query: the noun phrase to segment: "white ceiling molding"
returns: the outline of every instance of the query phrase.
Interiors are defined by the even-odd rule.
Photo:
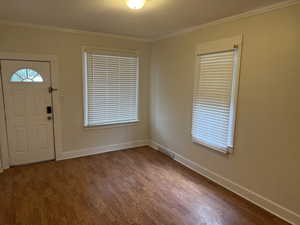
[[[23,23],[15,22],[4,20],[0,20],[0,24],[11,25],[16,26],[20,26],[32,28],[43,29],[55,31],[72,33],[75,34],[80,34],[95,35],[109,37],[115,38],[132,40],[137,41],[148,42],[152,42],[153,40],[151,39],[134,37],[130,36],[113,34],[108,33],[96,32],[88,31],[73,29],[59,27],[53,26],[40,25],[28,23]]]
[[[162,36],[156,39],[152,40],[153,42],[173,37],[186,33],[192,32],[201,29],[208,27],[235,21],[240,19],[254,16],[267,13],[271,11],[288,7],[300,3],[300,0],[288,0],[286,1],[274,4],[264,7],[253,10],[248,11],[243,13],[227,17],[220,19],[207,23],[187,28]]]
[[[288,7],[300,3],[300,0],[288,0],[282,2],[263,7],[253,10],[248,11],[243,13],[227,17],[210,22],[195,26],[187,28],[165,35],[156,38],[150,39],[152,38],[140,38],[132,36],[114,34],[110,33],[98,32],[87,31],[74,29],[65,28],[53,26],[39,25],[35,24],[27,23],[14,22],[5,20],[0,20],[0,24],[19,26],[57,31],[63,32],[67,32],[76,34],[80,34],[95,35],[115,38],[146,42],[154,42],[173,37],[208,27],[235,21],[240,19],[267,13],[271,11],[279,9]]]

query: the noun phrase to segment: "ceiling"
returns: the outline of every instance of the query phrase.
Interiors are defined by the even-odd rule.
[[[283,1],[281,0],[148,0],[144,8],[136,11],[128,8],[124,0],[2,0],[0,10],[0,20],[51,26],[89,31],[123,35],[140,38],[153,39],[187,28],[230,16]]]

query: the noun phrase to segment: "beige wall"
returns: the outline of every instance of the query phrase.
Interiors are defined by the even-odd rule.
[[[60,100],[62,107],[63,148],[65,152],[86,148],[103,146],[151,138],[181,155],[239,184],[300,214],[300,154],[298,141],[300,122],[300,90],[300,31],[299,27],[300,15],[300,4],[291,7],[274,11],[269,13],[224,24],[209,27],[152,44],[151,73],[149,78],[151,44],[143,42],[97,35],[79,34],[11,25],[0,25],[0,51],[39,54],[52,54],[58,56],[60,86],[63,96]],[[226,156],[209,150],[191,142],[191,124],[192,94],[194,70],[194,47],[199,43],[237,35],[244,34],[238,108],[235,151],[232,155]],[[83,129],[82,94],[82,80],[81,47],[84,45],[112,48],[139,49],[141,51],[140,108],[141,122],[136,125],[110,128]],[[149,124],[149,109],[150,115],[151,133],[148,132]],[[150,84],[150,103],[149,98],[149,82]]]
[[[300,150],[299,143],[300,107],[300,4],[287,8],[273,11],[269,13],[209,27],[157,42],[153,45],[151,67],[151,85],[150,110],[151,136],[154,141],[199,164],[204,167],[300,214]],[[235,153],[227,156],[209,150],[196,144],[192,144],[191,137],[192,96],[194,69],[194,53],[196,45],[200,43],[238,35],[244,34],[244,40],[243,44],[238,105]]]
[[[144,42],[96,35],[84,34],[79,34],[27,27],[6,25],[0,24],[1,35],[0,36],[0,51],[39,54],[49,54],[56,55],[58,59],[60,88],[64,97],[60,98],[62,109],[62,115],[63,147],[64,151],[72,151],[92,147],[97,147],[128,142],[138,140],[148,139],[149,132],[148,131],[148,93],[150,45]],[[81,46],[85,45],[108,48],[121,49],[139,49],[141,53],[140,78],[140,114],[141,122],[135,125],[110,128],[97,128],[87,129],[83,128],[83,109],[82,69]]]

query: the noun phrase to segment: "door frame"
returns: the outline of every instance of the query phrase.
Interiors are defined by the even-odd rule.
[[[34,61],[49,62],[50,66],[50,74],[53,87],[58,89],[58,91],[52,92],[53,114],[54,119],[53,122],[54,147],[55,155],[55,160],[60,160],[62,157],[63,146],[62,143],[62,128],[61,117],[60,94],[59,83],[58,70],[57,57],[54,55],[41,55],[21,53],[5,52],[0,52],[0,60],[7,60]],[[10,160],[9,153],[7,128],[5,111],[4,108],[5,107],[4,100],[3,92],[2,75],[0,70],[1,77],[0,82],[0,151],[1,155],[0,160],[0,172],[5,169],[8,169],[10,166]],[[2,169],[1,166],[1,160],[2,162]]]

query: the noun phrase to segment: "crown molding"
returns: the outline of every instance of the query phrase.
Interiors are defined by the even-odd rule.
[[[55,31],[66,32],[76,34],[80,34],[95,35],[105,37],[109,37],[136,41],[147,42],[154,42],[181,35],[185,33],[189,33],[194,31],[208,27],[222,24],[235,21],[244,18],[250,17],[267,13],[271,11],[288,7],[294,5],[299,4],[300,0],[289,0],[263,7],[238,14],[220,19],[210,22],[194,26],[180,30],[164,35],[162,35],[156,38],[140,38],[132,36],[124,35],[119,35],[110,33],[98,32],[87,31],[76,29],[63,28],[54,26],[40,25],[29,23],[14,22],[5,20],[0,20],[0,24],[28,27],[33,28],[51,30]]]
[[[235,21],[240,19],[254,16],[263,14],[279,9],[285,8],[290,6],[295,5],[300,3],[300,0],[289,0],[285,1],[267,6],[252,10],[246,12],[231,16],[227,17],[210,22],[199,25],[186,28],[183,29],[169,34],[160,36],[160,37],[153,40],[153,42],[159,41],[162,40],[181,35],[185,33],[189,33],[194,31],[208,27],[222,24]]]
[[[101,32],[97,32],[87,31],[75,29],[63,28],[54,26],[40,25],[29,23],[14,22],[5,20],[0,20],[0,24],[10,25],[15,26],[20,26],[32,28],[49,30],[62,32],[66,32],[76,34],[97,35],[95,36],[109,37],[123,39],[131,40],[136,41],[146,42],[150,42],[154,41],[152,39],[144,38],[132,37],[134,36],[120,35],[114,34]]]

